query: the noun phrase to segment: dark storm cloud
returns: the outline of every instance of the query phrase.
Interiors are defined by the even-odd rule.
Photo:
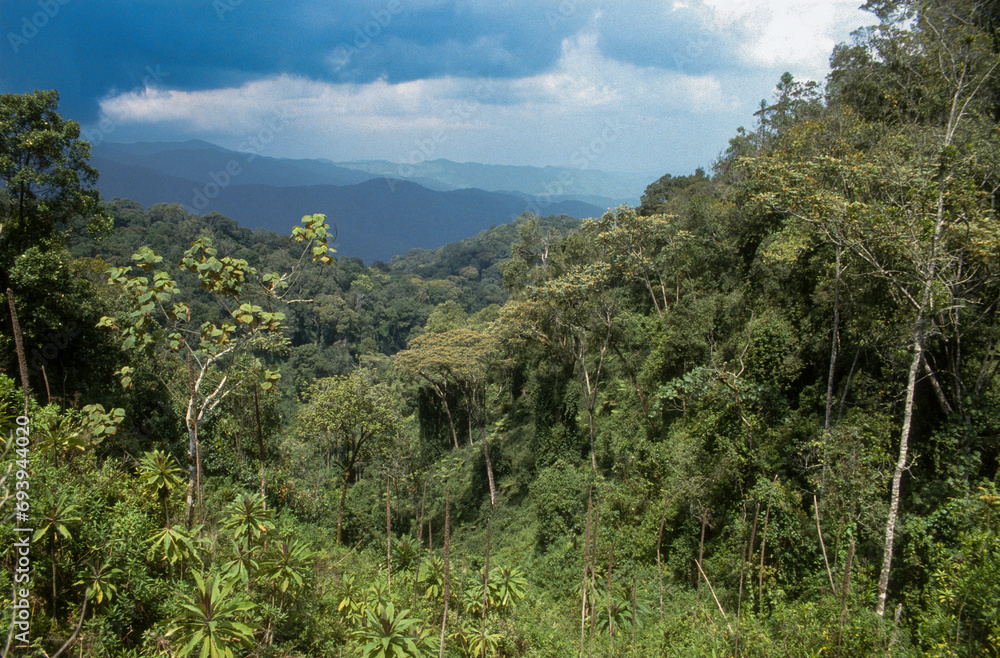
[[[602,8],[595,22],[599,48],[605,56],[623,62],[697,75],[721,71],[735,71],[746,65],[734,56],[741,44],[752,38],[752,30],[744,20],[723,23],[717,20],[712,9],[698,0],[671,6],[658,3],[609,3]]]
[[[569,12],[565,1],[524,4],[522,11],[499,10],[490,3],[386,0],[371,2],[322,3],[294,0],[279,3],[231,0],[5,0],[0,20],[0,91],[20,93],[40,88],[59,89],[63,114],[85,122],[96,118],[100,98],[149,86],[191,91],[238,86],[251,80],[284,73],[327,82],[369,82],[379,78],[395,82],[451,75],[504,78],[528,75],[550,68],[559,58],[561,40],[579,30],[587,17],[573,5]]]

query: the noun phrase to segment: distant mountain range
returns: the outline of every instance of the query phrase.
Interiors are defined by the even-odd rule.
[[[330,163],[344,168],[384,177],[410,180],[430,188],[440,190],[471,188],[509,193],[525,196],[580,200],[606,207],[613,207],[622,203],[637,205],[646,186],[658,177],[641,174],[610,173],[598,170],[549,166],[541,167],[460,163],[442,159],[420,161],[414,164],[398,164],[383,160],[374,160]]]
[[[336,163],[324,160],[270,158],[257,154],[232,151],[198,140],[176,143],[98,144],[90,161],[101,173],[98,185],[104,198],[127,198],[148,206],[158,203],[179,203],[196,214],[219,212],[250,228],[265,228],[286,234],[304,214],[323,213],[338,227],[337,250],[342,255],[359,257],[368,262],[388,259],[414,248],[430,249],[471,236],[489,226],[508,222],[527,210],[539,215],[565,215],[580,218],[600,216],[605,210],[621,203],[635,204],[645,185],[624,175],[556,167],[518,167],[433,160],[410,166],[381,161]]]

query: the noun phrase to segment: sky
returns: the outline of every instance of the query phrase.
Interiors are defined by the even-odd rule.
[[[782,72],[789,71],[799,80],[824,80],[833,46],[850,40],[851,31],[876,21],[853,0],[371,0],[271,0],[2,0],[0,7],[0,94],[57,88],[62,117],[79,121],[90,143],[202,139],[227,148],[276,157],[348,160],[383,159],[405,164],[440,158],[463,161],[681,175],[712,166],[741,125],[752,129],[761,100],[770,100]]]

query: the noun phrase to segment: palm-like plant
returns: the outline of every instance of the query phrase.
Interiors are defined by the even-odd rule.
[[[392,553],[393,571],[403,572],[404,571],[410,571],[417,566],[418,555],[418,546],[416,540],[411,536],[407,534],[401,536],[393,542]]]
[[[632,597],[629,591],[623,590],[612,596],[610,600],[610,609],[608,605],[608,596],[606,588],[599,588],[597,595],[597,600],[602,603],[596,618],[598,631],[606,632],[610,629],[611,636],[618,635],[620,629],[626,631],[641,627],[643,619],[651,614],[651,609],[643,599],[635,599],[634,612]]]
[[[433,600],[443,597],[444,569],[443,563],[435,556],[431,556],[423,562],[420,568],[420,576],[419,581],[424,584],[426,598]]]
[[[67,416],[60,419],[54,420],[49,424],[43,427],[39,433],[38,447],[41,452],[49,454],[50,463],[56,463],[57,458],[73,451],[84,451],[87,446],[86,438],[79,433],[71,416]]]
[[[244,586],[247,586],[250,578],[258,572],[260,566],[258,561],[255,558],[256,551],[247,549],[240,545],[235,540],[230,539],[233,551],[231,559],[224,563],[222,570],[222,576],[228,580],[242,582]]]
[[[167,527],[153,533],[149,540],[151,545],[150,552],[161,554],[161,560],[166,560],[171,566],[181,560],[183,569],[183,562],[191,557],[200,558],[196,545],[200,541],[196,538],[203,526],[198,525],[188,531],[181,526],[173,527]]]
[[[157,496],[163,505],[165,527],[170,527],[168,503],[170,492],[184,482],[183,473],[176,461],[168,454],[157,449],[144,454],[140,461],[140,477],[144,482],[146,490]]]
[[[224,527],[232,531],[238,536],[245,536],[247,542],[246,546],[248,550],[252,547],[254,539],[260,539],[268,530],[272,530],[276,527],[270,519],[270,512],[265,509],[264,500],[260,494],[243,493],[236,496],[233,502],[227,508],[228,516],[224,523]]]
[[[71,541],[72,537],[69,526],[81,520],[77,514],[78,507],[71,503],[67,494],[63,493],[56,500],[50,489],[45,489],[43,496],[45,502],[43,507],[44,511],[40,525],[35,531],[32,542],[37,542],[41,539],[48,537],[50,559],[51,563],[52,595],[53,619],[56,615],[57,596],[56,577],[56,547],[59,536]]]
[[[340,585],[338,611],[343,617],[344,621],[351,625],[359,623],[363,617],[365,604],[365,592],[361,586],[355,582],[355,577],[351,574],[345,574],[342,579]]]
[[[184,597],[179,615],[172,620],[172,625],[166,636],[175,636],[182,646],[176,653],[177,658],[185,658],[201,648],[198,654],[200,658],[234,658],[233,648],[237,644],[249,649],[254,646],[253,633],[257,627],[253,624],[242,620],[245,614],[256,607],[253,603],[239,599],[229,599],[233,582],[222,580],[214,574],[205,581],[200,574],[195,573],[196,589],[193,597]]]
[[[298,588],[303,585],[305,578],[312,569],[312,559],[316,553],[297,540],[273,542],[261,561],[260,575],[264,580],[274,584],[283,595],[293,582]]]
[[[462,653],[470,658],[483,655],[496,655],[502,636],[501,634],[493,632],[478,622],[470,620],[463,624],[458,631],[449,635],[452,639],[456,640]]]
[[[383,607],[389,603],[396,603],[396,600],[385,581],[377,580],[371,584],[365,594],[365,602],[363,611],[366,613],[370,610],[377,610],[381,607]]]
[[[392,602],[367,611],[365,625],[355,633],[356,637],[364,643],[361,654],[363,658],[425,658],[433,655],[433,644],[428,630],[413,631],[413,627],[422,621],[418,618],[409,617],[410,610],[406,609],[397,612]]]
[[[480,572],[471,574],[468,579],[464,593],[464,609],[469,616],[481,617],[484,613],[484,604],[491,608],[497,605],[499,598],[499,589],[495,578],[496,570],[491,570],[490,576],[487,581],[484,601],[484,581],[482,570]]]
[[[97,604],[101,604],[104,600],[110,601],[118,590],[112,580],[121,575],[121,570],[116,568],[110,568],[109,563],[96,557],[90,561],[87,569],[78,574],[79,580],[73,585],[86,585],[85,596],[87,600],[92,600]]]
[[[490,581],[496,584],[496,599],[494,603],[497,608],[504,609],[512,609],[525,595],[528,583],[522,571],[516,567],[498,567],[491,570]]]

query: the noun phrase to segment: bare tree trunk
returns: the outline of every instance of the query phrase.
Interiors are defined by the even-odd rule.
[[[829,563],[821,528],[818,501],[814,494],[814,509],[817,531],[825,566],[827,570],[831,591],[835,597],[838,593],[833,578],[831,569]]]
[[[386,477],[386,523],[387,545],[387,591],[391,596],[391,574],[392,570],[391,563],[391,540],[392,536],[391,527],[391,504],[390,477],[387,470]]]
[[[631,594],[631,650],[634,655],[635,649],[635,637],[636,625],[637,603],[636,595],[637,587],[637,581],[634,577],[633,582],[633,586]]]
[[[453,418],[446,398],[447,392],[446,391],[442,399],[451,434],[453,439],[454,448],[457,450],[459,447],[456,430],[453,422]]]
[[[661,516],[661,522],[659,528],[657,539],[657,564],[659,591],[659,609],[661,622],[663,618],[663,589],[662,566],[661,552],[662,540],[665,524],[667,512],[667,493],[664,497],[663,512]]]
[[[703,569],[703,558],[706,528],[708,524],[708,509],[707,507],[703,510],[702,519],[702,524],[699,548],[699,553],[697,563],[699,569]],[[696,606],[700,593],[700,588],[701,578],[698,578],[698,584],[696,594]]]
[[[833,404],[833,394],[836,364],[839,347],[840,295],[841,265],[841,248],[839,243],[836,247],[834,313],[826,397],[823,446],[824,451],[822,469],[821,485],[820,490],[822,494],[825,490],[827,464],[825,454],[829,437]]]
[[[189,443],[187,456],[189,481],[186,503],[185,516],[186,528],[191,529],[193,525],[193,515],[195,499],[199,484],[198,444],[197,427],[198,423],[196,406],[196,387],[190,351],[187,355],[187,367],[189,379],[189,397],[185,420]]]
[[[744,588],[745,574],[746,567],[752,559],[753,548],[755,540],[756,529],[759,517],[759,510],[760,506],[758,501],[756,508],[754,521],[748,543],[744,545],[741,558],[740,576],[739,583],[737,603],[736,620],[735,643],[734,655],[739,657],[739,644],[740,640],[742,597]],[[744,522],[746,511],[744,507]]]
[[[57,622],[57,604],[58,602],[57,593],[55,543],[56,532],[54,528],[53,528],[50,540],[51,574],[52,582],[52,618],[54,622]]]
[[[197,437],[197,423],[188,428],[188,436],[189,442],[188,453],[188,471],[189,479],[187,495],[186,499],[185,522],[188,529],[193,528],[195,499],[198,483],[198,471],[196,463],[198,454],[197,447],[198,442]]]
[[[165,527],[170,530],[171,526],[169,515],[169,492],[165,489],[160,489],[159,494],[160,499],[164,509]]]
[[[264,461],[264,450],[261,419],[258,398],[258,392],[257,385],[254,383],[254,407],[257,430],[258,448],[258,456],[260,463],[260,491],[263,502],[263,509],[266,510],[266,491]]]
[[[444,573],[443,584],[444,606],[440,639],[439,654],[439,658],[443,658],[444,652],[444,645],[446,634],[446,628],[449,608],[450,590],[450,505],[449,488],[446,484],[445,492],[446,496],[446,507],[444,535]]]
[[[425,513],[426,492],[427,484],[425,479],[422,490],[420,509],[420,513],[417,530],[417,554],[416,567],[414,571],[414,579],[413,583],[414,593],[414,607],[416,606],[417,592],[421,561],[422,545],[423,525]]]
[[[596,584],[597,544],[599,521],[599,509],[595,509],[594,514],[593,525],[591,533],[590,588],[591,593],[590,604],[590,618],[589,631],[588,656],[592,656],[594,636],[596,623],[596,603],[597,599]]]
[[[759,613],[763,611],[763,583],[764,563],[766,544],[766,539],[771,505],[774,487],[777,481],[777,475],[772,484],[769,494],[768,503],[765,515],[765,520],[762,532],[762,541],[761,548],[760,565],[758,573],[758,583],[759,587],[757,608]]]
[[[28,378],[28,370],[26,357],[12,290],[7,288],[6,293],[9,306],[16,349],[21,380],[21,384],[24,397],[24,415],[28,417],[30,409],[30,390]]]
[[[482,449],[486,466],[490,493],[491,509],[496,507],[496,490],[493,469],[488,446],[487,437],[484,426],[481,426],[481,439]]]
[[[837,637],[837,656],[839,658],[841,651],[841,643],[843,631],[847,618],[847,598],[849,590],[852,566],[855,549],[855,543],[852,536],[848,549],[848,553],[846,559],[841,590],[841,612],[838,632]]]
[[[592,484],[588,490],[588,504],[585,531],[584,558],[583,581],[581,599],[581,620],[580,643],[580,654],[583,654],[585,638],[586,614],[587,610],[588,574],[590,567],[591,519],[592,521]]]
[[[882,618],[884,612],[891,565],[895,529],[898,513],[902,475],[907,466],[908,445],[912,421],[916,380],[923,351],[923,317],[918,322],[913,341],[913,355],[909,371],[903,422],[900,439],[899,454],[893,475],[891,497],[884,538],[883,561],[879,579],[876,614]]]
[[[345,471],[343,475],[343,481],[337,522],[336,541],[337,546],[341,544],[343,515],[344,511],[349,480],[349,470],[345,468]]]
[[[608,331],[599,352],[598,363],[592,380],[586,364],[587,349],[586,336],[581,337],[578,344],[574,343],[571,351],[579,366],[579,375],[581,390],[585,398],[585,403],[588,413],[588,423],[591,447],[591,462],[593,470],[597,473],[596,450],[596,433],[594,423],[594,419],[599,391],[599,386],[602,368],[607,349],[611,341],[611,328],[609,323]]]
[[[486,618],[489,604],[488,591],[489,568],[491,541],[491,531],[492,509],[487,519],[487,536],[485,562],[483,580],[482,614],[481,623],[481,638],[485,638]],[[486,643],[483,641],[481,658],[486,658]]]
[[[609,629],[609,651],[610,655],[614,656],[614,642],[615,628],[613,623],[612,610],[612,579],[613,557],[615,542],[616,541],[612,540],[609,553],[607,580],[607,597]]]

